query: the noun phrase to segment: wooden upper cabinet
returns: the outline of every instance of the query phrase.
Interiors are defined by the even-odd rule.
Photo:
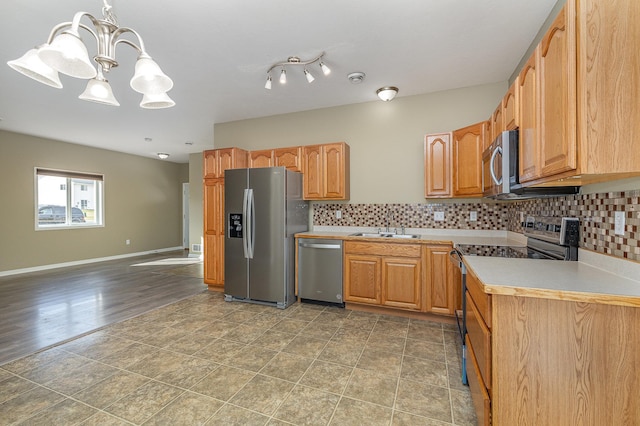
[[[540,43],[538,69],[540,118],[539,122],[540,136],[540,151],[541,173],[543,177],[552,175],[570,170],[575,170],[577,166],[576,113],[576,54],[575,5],[573,0],[569,0],[554,21]]]
[[[491,129],[491,141],[488,142],[489,145],[493,140],[495,140],[500,133],[505,130],[503,120],[503,114],[502,101],[495,110],[492,115],[491,124],[490,123]]]
[[[274,150],[268,149],[270,150],[263,150],[253,151],[249,152],[249,167],[252,168],[273,167],[275,165],[274,154]]]
[[[436,134],[430,134],[425,136],[424,151],[424,168],[425,190],[425,198],[440,197],[451,197],[452,193],[451,146],[451,133],[440,133]]]
[[[483,151],[487,149],[493,141],[492,124],[493,115],[486,121],[485,124],[483,139]]]
[[[519,128],[519,104],[518,77],[510,87],[503,99],[502,104],[504,130],[514,130]]]
[[[349,199],[349,146],[343,142],[339,143],[307,146],[303,147],[304,187],[304,199],[310,200],[329,199]]]
[[[482,162],[483,142],[486,122],[481,122],[452,132],[453,195],[465,197],[482,197]]]
[[[290,170],[299,172],[303,172],[303,151],[302,147],[292,147],[290,148],[279,148],[274,150],[274,158],[275,166],[283,166]]]
[[[203,175],[205,179],[212,178],[224,178],[224,170],[236,168],[244,168],[248,166],[247,155],[247,151],[237,148],[227,148],[223,149],[209,150],[203,152],[204,165],[203,163]]]
[[[535,179],[539,177],[539,148],[538,125],[537,94],[537,75],[536,75],[538,52],[536,50],[525,64],[518,77],[519,107],[519,116],[520,120],[519,135],[519,168],[520,182],[526,182]]]

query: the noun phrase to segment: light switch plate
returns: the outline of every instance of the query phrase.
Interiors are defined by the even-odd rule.
[[[478,220],[477,215],[477,211],[470,211],[469,216],[469,220],[472,221],[476,221]]]
[[[434,220],[437,221],[444,221],[444,212],[434,212]]]
[[[614,214],[615,214],[614,219],[614,231],[616,235],[624,235],[625,221],[625,213],[622,211],[615,211]]]

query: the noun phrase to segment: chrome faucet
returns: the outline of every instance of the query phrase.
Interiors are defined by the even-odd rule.
[[[391,221],[394,220],[394,216],[392,212],[390,211],[388,211],[386,215],[386,233],[391,233],[390,229]],[[397,233],[397,229],[394,229],[393,233]]]

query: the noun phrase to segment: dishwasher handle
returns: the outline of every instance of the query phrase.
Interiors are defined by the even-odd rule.
[[[308,248],[329,249],[340,249],[343,247],[339,244],[328,244],[308,243],[300,243],[299,246],[301,247]]]

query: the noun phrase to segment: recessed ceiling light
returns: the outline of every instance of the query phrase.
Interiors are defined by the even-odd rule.
[[[185,145],[192,145],[195,143],[192,141],[189,141],[185,142]]]
[[[158,153],[157,156],[161,159],[165,159],[169,157],[170,155],[167,153]]]

